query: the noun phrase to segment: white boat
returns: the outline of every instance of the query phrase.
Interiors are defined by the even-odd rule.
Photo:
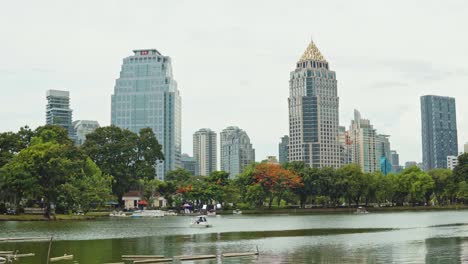
[[[353,213],[358,214],[367,214],[369,213],[366,209],[362,207],[358,207],[356,211]]]
[[[135,211],[132,215],[132,217],[164,217],[165,215],[164,211],[158,210],[143,210],[139,211]]]
[[[120,211],[114,211],[108,215],[111,217],[127,217],[127,216],[124,212]]]
[[[242,211],[238,209],[234,209],[236,210],[233,210],[233,214],[242,214]]]
[[[208,224],[208,223],[205,216],[203,215],[199,215],[201,216],[196,216],[192,221],[190,225],[190,227],[199,228],[205,228],[212,227],[212,225]]]

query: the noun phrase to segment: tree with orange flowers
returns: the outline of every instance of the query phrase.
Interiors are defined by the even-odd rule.
[[[277,164],[261,163],[255,167],[253,174],[253,183],[261,186],[269,198],[269,207],[270,209],[274,198],[277,198],[278,207],[280,204],[280,202],[286,192],[299,187],[303,186],[303,184],[300,177],[294,172],[283,168],[281,165]]]

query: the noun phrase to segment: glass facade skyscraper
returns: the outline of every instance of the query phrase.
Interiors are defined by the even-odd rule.
[[[339,99],[337,93],[337,82],[335,72],[329,69],[329,65],[314,43],[311,41],[305,52],[296,64],[296,69],[290,73],[289,96],[288,102],[289,106],[289,161],[302,161],[310,167],[341,167],[341,160],[340,146],[338,141],[339,135]]]
[[[281,141],[278,146],[279,154],[279,162],[280,164],[284,164],[288,162],[289,160],[289,156],[288,158],[289,153],[288,148],[289,150],[289,136],[285,135],[286,136],[281,137]]]
[[[423,169],[427,171],[436,168],[447,168],[447,156],[458,156],[458,150],[457,128],[456,117],[456,111],[455,98],[430,95],[420,97],[421,105],[422,145]]]
[[[134,50],[134,55],[124,58],[119,77],[116,81],[112,98],[111,121],[112,124],[129,130],[137,133],[143,128],[148,127],[152,129],[163,148],[164,160],[159,162],[157,166],[157,177],[163,181],[166,172],[181,167],[181,100],[176,81],[174,80],[172,72],[171,58],[163,55],[155,49],[147,50]]]
[[[53,90],[47,90],[46,95],[47,100],[46,111],[46,125],[57,125],[62,127],[67,130],[69,138],[74,141],[76,140],[75,131],[72,122],[72,114],[73,110],[70,107],[70,96],[69,91]]]

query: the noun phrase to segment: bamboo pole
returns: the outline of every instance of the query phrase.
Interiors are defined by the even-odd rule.
[[[50,260],[51,245],[52,243],[53,238],[51,235],[48,248],[47,260],[47,264],[49,264]]]
[[[66,255],[66,254],[63,256],[50,258],[50,262],[56,262],[62,260],[72,260],[74,256],[72,255]]]

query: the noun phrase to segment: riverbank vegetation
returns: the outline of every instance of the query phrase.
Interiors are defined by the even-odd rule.
[[[157,164],[164,159],[161,146],[150,128],[142,129],[138,134],[114,126],[98,128],[95,132],[88,134],[85,143],[79,147],[74,145],[63,128],[55,126],[44,126],[33,130],[25,127],[16,132],[0,133],[0,213],[5,213],[8,207],[20,208],[33,207],[44,208],[44,213],[48,218],[53,211],[60,213],[88,212],[94,209],[121,204],[123,194],[130,190],[139,190],[148,202],[156,193],[165,197],[170,207],[178,209],[186,202],[197,208],[205,204],[222,204],[225,209],[233,208],[258,210],[269,209],[342,208],[362,205],[379,207],[410,206],[452,206],[468,204],[468,154],[459,156],[459,164],[454,170],[438,169],[425,172],[414,166],[397,173],[384,176],[381,172],[363,173],[356,164],[349,164],[337,169],[329,168],[309,168],[299,161],[285,164],[255,163],[247,167],[241,175],[231,178],[227,172],[217,171],[208,176],[194,176],[182,169],[167,172],[165,182],[155,179]]]
[[[378,207],[401,206],[450,206],[468,203],[468,170],[468,153],[459,157],[460,164],[454,171],[443,169],[435,169],[426,173],[415,166],[408,168],[397,174],[390,174],[386,176],[379,172],[363,173],[358,165],[350,164],[337,169],[329,168],[320,169],[307,167],[301,162],[288,163],[283,166],[276,164],[260,163],[252,164],[244,172],[233,179],[229,179],[227,173],[215,172],[207,177],[172,177],[177,180],[169,179],[169,183],[176,186],[175,196],[181,201],[190,201],[195,204],[205,204],[214,201],[228,202],[241,209],[278,208],[333,208],[357,206],[361,205]],[[182,175],[187,173],[179,169],[170,173]]]
[[[9,132],[0,134],[0,213],[20,214],[23,207],[44,208],[44,213],[49,219],[53,211],[60,213],[86,213],[92,209],[102,207],[108,204],[116,204],[115,200],[138,183],[138,179],[142,178],[155,177],[155,163],[163,158],[160,147],[151,129],[142,129],[139,135],[113,126],[100,128],[90,134],[85,144],[80,147],[75,146],[69,138],[66,130],[57,126],[43,126],[33,130],[26,127],[20,129],[17,133]],[[7,208],[15,208],[13,211]]]

